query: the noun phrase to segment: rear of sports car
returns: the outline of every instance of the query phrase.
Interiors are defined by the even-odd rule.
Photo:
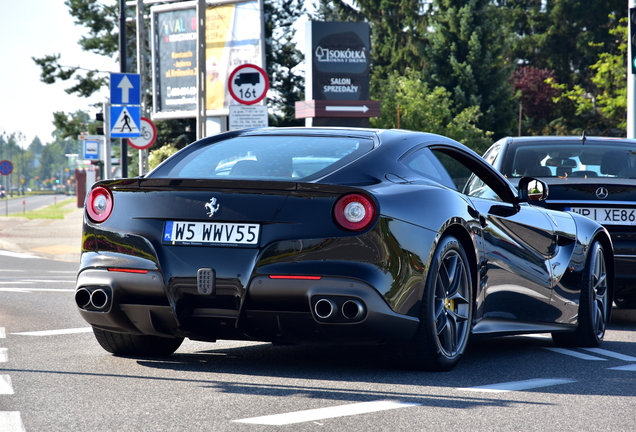
[[[84,225],[82,258],[75,299],[82,317],[95,328],[98,339],[107,350],[123,354],[149,352],[125,350],[117,335],[198,340],[240,339],[282,342],[325,340],[389,341],[410,338],[419,322],[406,312],[405,294],[394,287],[414,287],[423,276],[419,259],[395,250],[393,235],[381,213],[380,203],[368,186],[345,186],[315,181],[357,160],[374,148],[374,137],[366,135],[341,138],[305,137],[301,144],[295,136],[269,137],[239,136],[217,143],[195,144],[144,178],[103,181],[94,186],[87,198]]]

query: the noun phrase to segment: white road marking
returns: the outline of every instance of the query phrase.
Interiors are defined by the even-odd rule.
[[[7,251],[3,250],[0,250],[0,255],[18,258],[39,258],[39,257],[32,255]]]
[[[9,272],[23,272],[21,273],[25,272],[25,270],[15,269],[2,269],[0,270],[4,273]]]
[[[629,364],[631,365],[627,365],[618,367],[608,368],[608,369],[612,370],[631,371],[635,371],[636,373],[636,364]]]
[[[10,377],[9,375],[0,375],[0,395],[5,394],[12,394],[14,393]]]
[[[56,330],[42,331],[26,332],[10,333],[14,335],[39,336],[44,336],[59,335],[68,334],[83,333],[87,333],[92,331],[92,327],[87,327],[83,328],[77,328]]]
[[[23,424],[21,419],[20,412],[14,411],[13,412],[7,411],[4,412],[0,411],[0,431],[5,432],[27,432]]]
[[[360,403],[309,410],[280,414],[236,420],[234,422],[268,425],[284,425],[332,418],[355,415],[406,407],[422,405],[421,404],[392,401],[373,401]]]
[[[51,279],[21,279],[21,281],[29,283],[74,283],[77,281],[73,280],[69,280]]]
[[[0,363],[9,361],[8,360],[8,349],[6,348],[0,348]]]
[[[552,351],[558,353],[578,358],[584,360],[603,361],[607,361],[607,359],[597,357],[567,349],[562,348],[544,347],[544,349]]]
[[[636,362],[636,357],[630,356],[599,348],[581,348],[583,349],[597,354],[630,362]]]
[[[458,390],[474,391],[479,392],[498,392],[519,391],[556,385],[567,384],[576,382],[576,380],[570,379],[530,379],[530,380],[510,382],[488,385],[465,388],[459,388]]]
[[[0,327],[0,338],[5,338],[6,336],[5,328],[4,327]]]
[[[75,289],[57,289],[35,288],[0,288],[0,292],[16,292],[29,293],[34,291],[43,292],[75,292]]]

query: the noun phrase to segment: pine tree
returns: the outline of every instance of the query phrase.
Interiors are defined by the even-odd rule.
[[[511,40],[513,44],[513,55],[521,64],[554,71],[558,82],[571,86],[577,84],[587,86],[595,73],[589,67],[597,62],[600,54],[616,50],[619,42],[609,31],[618,26],[618,20],[627,16],[627,9],[625,0],[584,1],[573,0],[494,0],[506,22],[511,23],[515,37]]]
[[[478,106],[483,115],[478,124],[479,129],[494,132],[495,139],[511,132],[512,121],[514,117],[512,88],[509,79],[513,65],[507,56],[508,52],[506,47],[507,27],[500,19],[496,9],[492,7],[490,0],[434,0],[433,11],[430,16],[428,39],[425,49],[425,63],[424,72],[425,80],[435,87],[440,85],[452,93],[456,109],[455,115],[469,107]]]
[[[266,66],[271,88],[274,90],[273,95],[267,99],[274,112],[270,119],[270,126],[281,126],[304,125],[304,119],[295,119],[295,102],[304,99],[304,78],[295,70],[304,60],[303,54],[296,46],[294,39],[297,30],[293,27],[306,12],[303,0],[269,0],[264,3],[266,50]]]

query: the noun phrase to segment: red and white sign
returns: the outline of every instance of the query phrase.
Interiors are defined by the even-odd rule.
[[[141,121],[140,136],[133,138],[128,138],[129,144],[133,147],[137,149],[142,150],[149,148],[156,141],[157,133],[156,128],[153,122],[145,117],[141,117]]]
[[[0,174],[4,175],[8,175],[12,173],[13,169],[13,167],[12,163],[8,160],[4,160],[0,161]]]
[[[234,69],[229,76],[228,85],[228,89],[231,96],[240,104],[249,105],[255,104],[263,100],[269,88],[269,80],[264,70],[258,66],[251,64],[243,64]]]

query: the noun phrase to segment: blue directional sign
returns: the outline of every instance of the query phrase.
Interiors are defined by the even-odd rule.
[[[113,105],[140,105],[141,97],[141,83],[139,74],[111,73],[110,76],[110,103]]]
[[[139,106],[131,105],[126,105],[122,106],[110,106],[110,136],[113,138],[134,138],[140,136],[141,115]]]
[[[91,160],[99,160],[99,149],[101,142],[98,140],[84,140],[84,159]]]

